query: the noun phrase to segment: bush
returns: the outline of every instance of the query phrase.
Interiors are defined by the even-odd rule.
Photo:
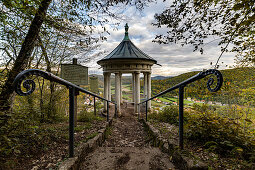
[[[209,110],[209,109],[208,105],[203,103],[201,106],[195,103],[192,105],[192,108],[196,111],[203,113],[204,112],[208,112]]]
[[[251,133],[248,134],[252,134],[253,138],[246,134],[241,125],[232,119],[227,118],[219,115],[215,112],[208,112],[206,113],[197,112],[193,113],[189,113],[187,116],[187,122],[185,125],[185,134],[188,139],[197,141],[203,144],[205,148],[211,151],[215,152],[224,156],[233,155],[241,155],[246,158],[250,157],[249,153],[252,153],[255,148],[255,144],[254,135]]]
[[[104,119],[98,116],[96,116],[95,117],[94,112],[89,112],[88,109],[84,108],[78,115],[78,119],[77,120],[81,122],[90,122],[94,120],[101,120]]]
[[[180,117],[178,116],[179,114],[178,106],[166,106],[168,107],[164,107],[162,111],[161,111],[157,114],[153,113],[155,114],[150,114],[149,117],[150,119],[154,119],[159,121],[177,125],[179,121],[178,118]]]
[[[252,162],[255,162],[255,156],[254,152],[255,148],[255,135],[254,128],[252,120],[249,120],[247,116],[243,118],[239,117],[243,114],[244,109],[238,108],[233,108],[227,109],[227,107],[222,107],[218,108],[214,107],[211,110],[208,105],[204,104],[200,106],[201,105],[193,104],[193,110],[188,112],[184,112],[184,133],[186,137],[189,141],[195,141],[199,143],[204,146],[207,150],[224,156],[230,156],[238,158],[243,158]],[[153,114],[149,115],[149,118],[163,122],[178,125],[178,106],[169,106],[171,107],[166,107],[158,114]]]

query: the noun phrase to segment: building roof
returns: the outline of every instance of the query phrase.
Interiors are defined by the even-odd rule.
[[[127,59],[138,60],[136,59],[149,60],[155,62],[156,65],[157,61],[148,55],[146,54],[134,45],[129,38],[128,33],[128,28],[129,28],[127,24],[125,26],[125,34],[124,38],[120,44],[109,54],[102,59],[97,62],[98,63],[101,61],[108,61],[116,59]]]

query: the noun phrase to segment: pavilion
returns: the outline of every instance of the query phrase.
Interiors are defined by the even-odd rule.
[[[122,86],[121,88],[122,80],[122,73],[132,73],[132,100],[134,103],[134,109],[135,113],[138,113],[138,103],[140,103],[140,73],[143,73],[144,77],[144,98],[151,98],[151,68],[153,64],[157,64],[157,61],[143,52],[132,43],[128,35],[128,30],[129,28],[127,23],[125,26],[125,34],[124,38],[120,44],[108,55],[102,59],[97,62],[103,69],[104,81],[104,98],[111,100],[110,77],[113,72],[115,75],[115,100],[117,104],[117,112],[120,117],[121,113],[120,105],[122,102]],[[152,107],[151,106],[151,102],[149,100],[148,104],[148,108]],[[104,105],[106,111],[106,102]]]

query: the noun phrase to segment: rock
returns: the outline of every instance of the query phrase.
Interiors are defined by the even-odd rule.
[[[49,163],[46,168],[48,169],[49,168],[54,164],[50,163]]]
[[[38,170],[40,168],[38,166],[34,166],[31,170]]]

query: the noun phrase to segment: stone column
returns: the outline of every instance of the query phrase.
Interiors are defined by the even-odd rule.
[[[117,113],[120,117],[121,114],[120,103],[120,73],[115,73],[115,100],[117,104]]]
[[[108,76],[108,100],[111,100],[111,73],[109,73]]]
[[[123,103],[122,92],[122,73],[120,73],[120,103],[122,104]]]
[[[109,90],[108,85],[108,73],[106,72],[103,73],[104,77],[104,98],[107,99],[108,99],[108,95],[109,97],[108,92],[108,88]],[[107,103],[108,102],[104,101],[104,111],[108,110],[107,109]]]
[[[148,76],[146,75],[149,75],[145,72],[143,73],[144,77],[144,98],[147,98],[147,93],[148,89],[147,91],[148,80]]]
[[[135,113],[138,113],[138,103],[140,103],[140,73],[139,72],[135,72],[135,110],[134,108]]]
[[[147,86],[147,95],[148,97],[146,98],[151,98],[151,75],[150,71],[147,75],[147,83],[148,81]],[[152,108],[151,107],[151,101],[148,101],[148,109]]]
[[[135,73],[132,73],[132,102],[135,102]]]

